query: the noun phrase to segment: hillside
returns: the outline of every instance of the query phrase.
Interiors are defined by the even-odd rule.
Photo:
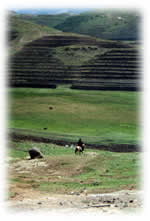
[[[140,40],[139,31],[139,27],[141,22],[141,18],[139,13],[135,12],[119,11],[104,10],[98,11],[92,11],[92,10],[87,12],[83,12],[79,14],[71,14],[67,13],[57,14],[16,14],[15,16],[22,19],[42,25],[45,25],[49,27],[52,27],[65,32],[70,32],[88,35],[101,38],[113,40]]]
[[[132,46],[125,44],[112,41],[97,40],[93,38],[82,36],[68,35],[48,35],[26,44],[23,49],[12,57],[10,71],[11,75],[10,80],[12,86],[35,87],[57,87],[55,86],[65,84],[72,85],[72,89],[91,89],[124,90],[137,90],[138,85],[137,84],[139,76],[139,59],[138,50]]]
[[[29,20],[28,21],[36,23],[36,24],[45,25],[49,27],[54,27],[59,24],[64,22],[69,16],[70,18],[70,14],[66,13],[62,13],[64,14],[49,15],[43,14],[38,15],[26,14],[16,14],[17,17],[25,20]]]
[[[96,37],[113,40],[137,40],[140,38],[139,33],[139,26],[141,21],[140,16],[139,14],[134,12],[119,11],[113,12],[115,11],[109,11],[105,10],[107,11],[94,11],[82,13],[79,15],[69,17],[62,23],[54,27],[65,32],[70,32],[84,34],[90,35]]]
[[[8,36],[10,43],[9,43],[11,47],[9,52],[14,54],[15,52],[20,50],[25,44],[41,37],[50,34],[58,34],[62,32],[52,28],[50,28],[46,26],[36,24],[29,21],[27,21],[18,17],[13,13],[12,12],[9,16],[9,27]]]
[[[140,56],[136,45],[129,44],[117,41],[104,40],[84,35],[69,33],[64,33],[55,29],[40,25],[27,21],[21,19],[15,16],[11,16],[10,23],[10,35],[11,53],[12,53],[10,65],[9,85],[20,87],[50,87],[55,88],[59,85],[66,84],[73,89],[117,90],[128,90],[130,91],[138,89],[138,82],[140,70],[139,68],[140,64]]]

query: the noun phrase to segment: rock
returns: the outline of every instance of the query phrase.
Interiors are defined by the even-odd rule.
[[[70,145],[65,145],[66,148],[70,147],[68,146]]]
[[[33,148],[29,150],[29,154],[31,158],[32,159],[39,158],[43,158],[43,156],[39,149],[37,148]]]
[[[133,203],[134,201],[135,200],[130,200],[129,203]]]
[[[110,200],[105,201],[108,203],[112,203],[112,201]]]
[[[39,205],[43,204],[41,203],[43,202],[38,202]]]
[[[78,192],[71,192],[71,195],[78,195],[79,197],[80,193]]]
[[[113,203],[115,202],[116,198],[114,198],[112,199]]]

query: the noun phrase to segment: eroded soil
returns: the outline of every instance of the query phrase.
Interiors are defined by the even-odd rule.
[[[54,167],[55,160],[50,165],[48,159],[40,159],[31,160],[27,159],[21,160],[16,159],[15,161],[10,163],[13,159],[8,159],[7,163],[8,169],[8,177],[14,182],[9,182],[8,189],[9,195],[6,202],[7,207],[10,211],[15,212],[40,212],[42,211],[48,213],[69,213],[73,214],[77,212],[80,213],[102,213],[106,214],[127,213],[136,213],[141,211],[143,203],[143,192],[135,189],[125,190],[109,193],[90,193],[85,190],[83,191],[68,191],[65,193],[42,191],[36,188],[39,184],[41,180],[48,180],[47,176],[39,176],[39,175],[38,172],[43,174],[46,169],[51,176],[50,176],[53,181],[57,181],[59,179],[63,179],[64,172],[62,168],[61,172],[53,169],[52,164]],[[92,155],[90,152],[92,158],[95,156],[94,151]],[[36,178],[36,184],[34,181]],[[38,176],[35,176],[36,173]]]

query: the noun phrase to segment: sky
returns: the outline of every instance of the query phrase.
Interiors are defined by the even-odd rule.
[[[24,8],[20,9],[22,8],[18,9],[20,8],[14,9],[16,8],[12,9],[14,8],[10,9],[11,10],[17,12],[15,13],[24,14],[58,14],[65,13],[78,14],[82,12],[88,11],[90,9],[82,8],[29,8],[25,9],[27,8],[22,9]]]

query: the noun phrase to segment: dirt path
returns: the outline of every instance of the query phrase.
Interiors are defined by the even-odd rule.
[[[36,195],[34,191],[24,190],[20,198],[19,193],[19,188],[18,191],[18,198],[17,196],[8,201],[7,202],[7,208],[14,212],[42,212],[51,212],[68,213],[72,213],[72,214],[76,212],[81,213],[105,213],[109,214],[128,213],[133,213],[141,211],[142,207],[143,196],[142,191],[138,191],[132,190],[134,191],[123,190],[118,192],[102,194],[80,194],[73,192],[70,195],[66,194],[44,194],[36,191]]]

